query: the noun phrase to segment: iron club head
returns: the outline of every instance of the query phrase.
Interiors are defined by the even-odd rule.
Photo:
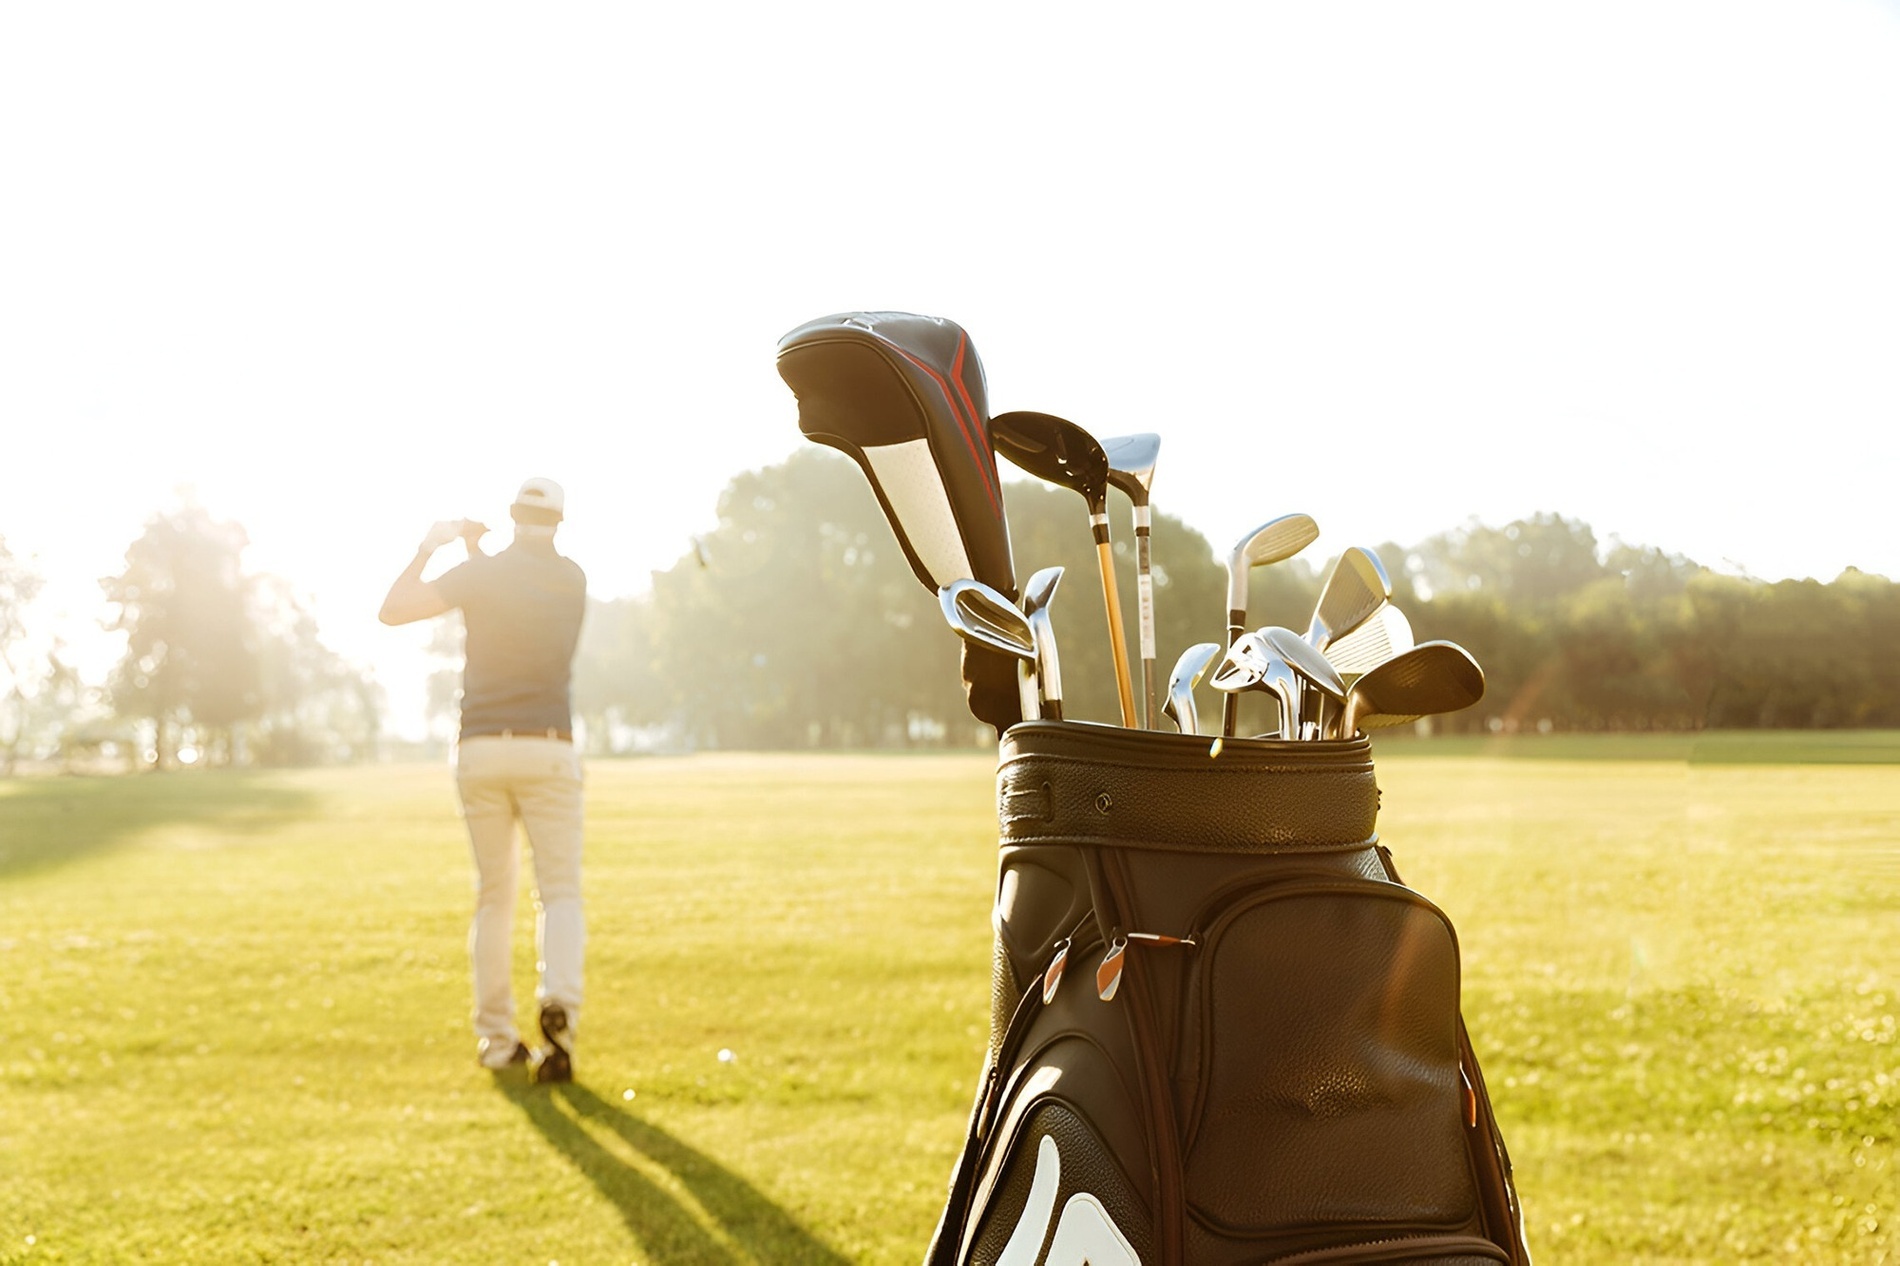
[[[1362,547],[1354,547],[1345,551],[1336,562],[1321,591],[1306,637],[1311,646],[1324,651],[1332,641],[1356,628],[1388,601],[1391,592],[1389,578],[1376,554]]]
[[[1350,737],[1354,732],[1403,724],[1425,716],[1460,710],[1478,701],[1484,693],[1483,670],[1465,649],[1449,641],[1424,642],[1370,670],[1355,683],[1349,693],[1340,726],[1341,737]]]
[[[1198,716],[1193,691],[1214,659],[1223,652],[1219,643],[1203,642],[1188,647],[1177,660],[1169,678],[1164,714],[1173,720],[1181,733],[1198,734]]]

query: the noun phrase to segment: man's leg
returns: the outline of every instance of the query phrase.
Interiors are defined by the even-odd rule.
[[[537,938],[540,978],[537,994],[548,1041],[570,1055],[582,1000],[585,929],[581,890],[583,799],[580,757],[571,744],[550,740],[514,740],[525,750],[516,764],[515,795],[532,853],[536,879]]]
[[[503,745],[509,740],[476,738],[463,741],[458,747],[457,782],[475,864],[477,901],[469,939],[474,998],[474,1029],[482,1043],[484,1063],[489,1062],[489,1052],[512,1054],[518,1041],[511,984],[512,926],[517,889],[518,859],[514,835],[515,805],[506,774]]]

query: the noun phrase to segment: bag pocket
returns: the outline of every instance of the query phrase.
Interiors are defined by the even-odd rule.
[[[1443,913],[1413,890],[1388,882],[1330,877],[1262,886],[1228,898],[1201,920],[1200,949],[1189,980],[1176,1074],[1184,1142],[1185,1187],[1196,1222],[1225,1237],[1298,1240],[1317,1228],[1364,1228],[1363,1240],[1468,1231],[1477,1219],[1476,1189],[1465,1140],[1469,1095],[1459,1056],[1459,963],[1455,933]]]

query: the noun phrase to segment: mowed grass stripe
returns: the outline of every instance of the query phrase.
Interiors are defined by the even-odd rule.
[[[994,762],[972,757],[705,756],[589,765],[589,984],[578,1085],[554,1093],[488,1077],[472,1064],[464,942],[472,880],[447,769],[429,767],[0,782],[0,1261],[916,1262],[937,1214],[987,1037]],[[1888,768],[1836,765],[1710,766],[1663,760],[1444,758],[1420,744],[1381,764],[1382,832],[1407,879],[1453,915],[1465,950],[1465,1008],[1516,1163],[1540,1261],[1865,1261],[1893,1255],[1896,949],[1900,942],[1900,792]],[[533,978],[525,881],[517,981]]]

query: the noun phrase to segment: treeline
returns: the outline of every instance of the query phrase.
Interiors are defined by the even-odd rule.
[[[1437,732],[1900,726],[1900,589],[1884,578],[1850,571],[1835,580],[1768,583],[1718,573],[1657,549],[1600,543],[1588,525],[1552,514],[1497,527],[1469,524],[1410,546],[1375,545],[1419,640],[1452,639],[1472,651],[1487,672],[1487,695],[1477,707],[1435,720]],[[596,748],[624,748],[637,733],[675,745],[757,748],[963,744],[990,741],[968,717],[957,676],[958,643],[907,566],[865,482],[852,464],[816,448],[736,479],[721,498],[718,528],[662,574],[650,595],[591,603],[574,698]],[[1099,577],[1081,499],[1035,482],[1005,485],[1019,583],[1043,565],[1067,569],[1054,605],[1067,716],[1102,721],[1118,719]],[[1226,572],[1208,540],[1157,509],[1153,546],[1160,677],[1186,645],[1223,636]],[[1315,555],[1253,572],[1251,622],[1305,628],[1331,559]],[[1111,499],[1126,629],[1135,638],[1132,538],[1127,501]]]
[[[590,600],[573,690],[589,749],[965,746],[994,741],[967,713],[958,676],[959,643],[904,560],[866,482],[848,460],[811,447],[781,465],[739,475],[721,495],[717,528],[661,573],[644,596]],[[1470,649],[1487,671],[1487,696],[1474,708],[1434,720],[1437,732],[1899,727],[1900,587],[1852,570],[1832,581],[1764,582],[1717,573],[1664,551],[1599,542],[1585,523],[1545,514],[1499,527],[1471,524],[1408,546],[1376,544],[1419,640],[1450,639]],[[153,518],[127,551],[124,571],[102,581],[108,628],[125,634],[126,652],[103,683],[84,682],[61,643],[33,637],[28,616],[42,582],[0,539],[0,776],[24,759],[121,768],[189,763],[316,764],[385,756],[382,691],[370,673],[325,647],[314,621],[286,581],[244,571],[244,529],[189,506]],[[1067,716],[1112,723],[1119,715],[1094,548],[1080,497],[1025,480],[1004,485],[1019,583],[1044,565],[1066,568],[1051,610],[1058,636]],[[1186,645],[1223,637],[1227,581],[1214,544],[1157,507],[1152,548],[1161,679]],[[1250,621],[1304,630],[1331,559],[1316,553],[1252,573]],[[451,733],[459,678],[459,628],[440,621],[433,645],[444,665],[429,689],[441,733]],[[1116,493],[1110,501],[1130,655],[1138,653],[1129,505]],[[1265,726],[1249,702],[1242,727]]]
[[[216,519],[198,505],[155,516],[127,550],[123,572],[100,581],[109,611],[103,627],[125,635],[125,653],[102,684],[83,681],[63,643],[34,639],[27,615],[43,581],[0,542],[0,773],[10,773],[22,759],[56,762],[68,768],[170,768],[183,764],[307,765],[368,759],[379,753],[384,697],[372,676],[323,645],[315,621],[291,587],[279,577],[246,573],[241,562],[248,540],[241,526]]]

